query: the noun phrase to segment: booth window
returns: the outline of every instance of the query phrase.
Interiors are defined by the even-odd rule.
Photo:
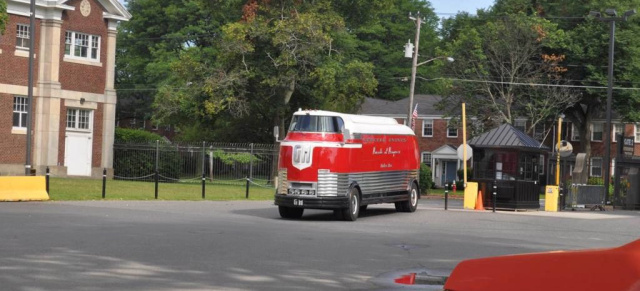
[[[340,117],[330,116],[297,115],[293,119],[290,126],[289,131],[304,132],[323,132],[336,133],[340,132],[344,124]]]

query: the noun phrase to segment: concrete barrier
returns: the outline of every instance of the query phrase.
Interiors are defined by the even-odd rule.
[[[49,196],[46,190],[46,182],[44,176],[4,176],[0,178],[0,201],[38,201],[49,200]]]

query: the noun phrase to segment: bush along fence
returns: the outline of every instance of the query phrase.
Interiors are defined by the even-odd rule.
[[[202,183],[202,196],[204,200],[206,183],[229,185],[246,186],[246,198],[249,198],[250,185],[267,188],[274,188],[277,175],[278,151],[278,146],[271,144],[252,144],[214,143],[201,142],[193,143],[179,143],[158,140],[154,142],[115,142],[114,147],[114,160],[113,167],[115,180],[149,181],[155,183],[155,198],[158,198],[158,183]],[[103,189],[106,182],[106,171],[103,177]],[[103,199],[105,194],[103,190]]]

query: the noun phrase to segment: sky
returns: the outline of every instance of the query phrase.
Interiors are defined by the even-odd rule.
[[[490,6],[494,3],[494,0],[429,0],[439,17],[449,17],[454,15],[460,11],[465,11],[474,14],[478,8],[486,8]],[[126,3],[126,0],[118,0],[122,3]]]
[[[448,18],[449,17],[454,16],[457,12],[462,11],[468,12],[471,14],[476,14],[477,9],[482,8],[487,8],[493,4],[495,0],[429,0],[433,7],[436,14],[440,17]]]

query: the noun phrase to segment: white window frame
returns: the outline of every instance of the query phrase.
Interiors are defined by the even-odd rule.
[[[432,157],[433,159],[431,152],[429,152],[423,151],[425,152],[421,152],[421,162],[425,164],[431,168],[432,166]],[[426,163],[425,160],[425,155],[428,155],[428,160]]]
[[[572,122],[571,133],[571,141],[580,141],[580,138],[579,131],[575,124],[573,123]]]
[[[434,120],[432,119],[423,119],[422,122],[422,137],[433,137],[434,125]],[[431,134],[425,134],[425,130],[427,125],[430,125],[431,130]]]
[[[613,125],[612,132],[611,131],[612,136],[611,140],[614,142],[617,142],[616,136],[617,134],[617,132],[620,128],[620,133],[622,133],[624,138],[624,129],[625,125],[623,124],[611,124]]]
[[[19,49],[25,50],[29,50],[30,42],[31,41],[30,36],[30,25],[26,24],[18,23],[16,26],[16,48]]]
[[[101,40],[101,36],[88,34],[72,31],[66,31],[65,34],[65,53],[64,51],[65,58],[68,58],[80,60],[85,60],[93,62],[100,62]],[[82,53],[81,48],[86,47],[86,56],[77,55],[78,50]],[[86,37],[86,46],[82,45],[76,42],[84,42],[81,37]],[[95,49],[96,58],[93,58],[93,53]]]
[[[604,137],[604,124],[599,122],[600,123],[593,123],[590,125],[591,129],[591,141],[597,141],[601,142],[603,137]],[[595,130],[595,126],[597,125],[602,129],[598,132],[600,132],[602,136],[602,138],[598,140],[594,139]]]
[[[446,134],[447,138],[457,138],[458,136],[458,129],[457,127],[455,128],[456,133],[454,137],[454,135],[450,135],[450,129],[454,129],[450,125],[450,119],[447,123]]]
[[[589,170],[590,174],[590,177],[602,177],[603,171],[603,162],[601,157],[592,157],[590,160]],[[599,169],[600,167],[600,174],[598,175],[594,175],[593,171],[594,167],[594,160],[599,160],[600,162]]]
[[[26,122],[29,122],[25,119],[25,124],[21,124],[23,123],[23,117],[27,118],[28,117],[28,113],[27,109],[28,105],[28,97],[20,96],[14,96],[13,104],[12,119],[12,128],[15,129],[26,129],[27,125]],[[18,126],[14,125],[13,122],[13,115],[16,115],[14,114],[18,114],[20,115],[19,119],[19,123]]]
[[[92,132],[93,126],[93,110],[88,109],[74,108],[67,108],[67,115],[65,123],[68,131]],[[87,113],[86,118],[87,118],[86,122],[81,122],[86,124],[86,128],[80,127],[81,119],[81,113]],[[69,119],[72,118],[72,120]]]

